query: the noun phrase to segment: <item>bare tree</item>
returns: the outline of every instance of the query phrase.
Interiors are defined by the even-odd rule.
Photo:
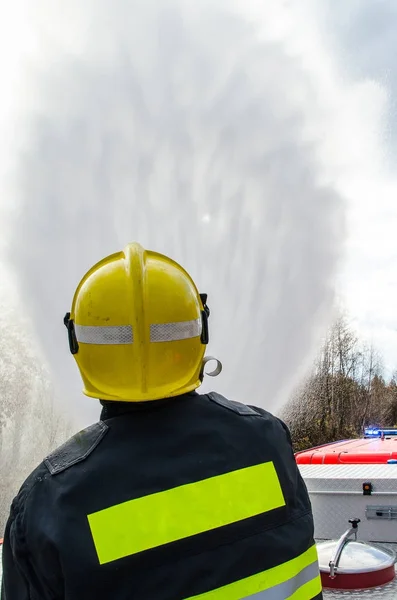
[[[330,329],[311,374],[287,405],[283,415],[290,426],[296,449],[300,449],[332,441],[360,435],[364,426],[369,424],[380,425],[397,422],[397,377],[393,378],[388,385],[384,380],[381,356],[372,345],[362,345],[348,322],[346,315],[340,315]]]

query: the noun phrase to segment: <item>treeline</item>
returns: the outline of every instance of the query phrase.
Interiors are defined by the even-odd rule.
[[[361,435],[364,426],[397,426],[397,375],[385,381],[381,356],[373,346],[362,343],[355,334],[350,326],[346,316],[340,316],[330,330],[312,372],[288,404],[282,416],[289,425],[296,451],[341,439],[353,438]]]

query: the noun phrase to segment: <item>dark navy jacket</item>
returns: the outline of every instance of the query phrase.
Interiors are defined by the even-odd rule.
[[[24,483],[13,502],[4,537],[2,600],[182,600],[205,594],[293,560],[313,545],[313,520],[308,494],[295,462],[289,431],[281,421],[264,410],[229,401],[216,394],[200,395],[194,392],[177,398],[139,405],[105,402],[100,421],[79,433],[43,461]],[[114,505],[262,463],[273,461],[285,500],[285,506],[103,564],[99,562],[87,516]],[[322,599],[321,591],[306,600]],[[153,524],[161,516],[153,514]],[[239,497],[229,499],[238,504]]]

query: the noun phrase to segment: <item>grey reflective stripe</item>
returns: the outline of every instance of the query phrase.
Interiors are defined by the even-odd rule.
[[[158,324],[152,324],[150,327],[150,342],[163,342],[183,340],[197,337],[201,335],[202,325],[201,318],[194,320],[181,322]]]
[[[316,561],[303,569],[295,576],[275,586],[263,591],[243,598],[242,600],[283,600],[287,599],[303,585],[319,577],[319,569],[318,562]]]
[[[133,333],[132,326],[128,325],[116,326],[84,326],[75,324],[76,337],[78,342],[87,344],[110,345],[118,345],[133,344]]]
[[[118,326],[85,326],[75,324],[76,337],[78,342],[87,344],[110,345],[132,344],[134,340],[132,326],[128,325]],[[201,336],[202,326],[201,318],[195,320],[171,323],[155,324],[150,325],[150,342],[162,342],[175,341],[194,338]]]

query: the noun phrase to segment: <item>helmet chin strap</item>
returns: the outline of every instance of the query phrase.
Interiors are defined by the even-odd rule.
[[[211,377],[215,377],[219,375],[222,371],[222,364],[217,358],[210,356],[206,356],[208,357],[204,357],[200,374],[200,381],[203,381],[204,375],[207,375]],[[216,361],[217,365],[215,369],[209,373],[205,373],[205,365],[211,361]]]

